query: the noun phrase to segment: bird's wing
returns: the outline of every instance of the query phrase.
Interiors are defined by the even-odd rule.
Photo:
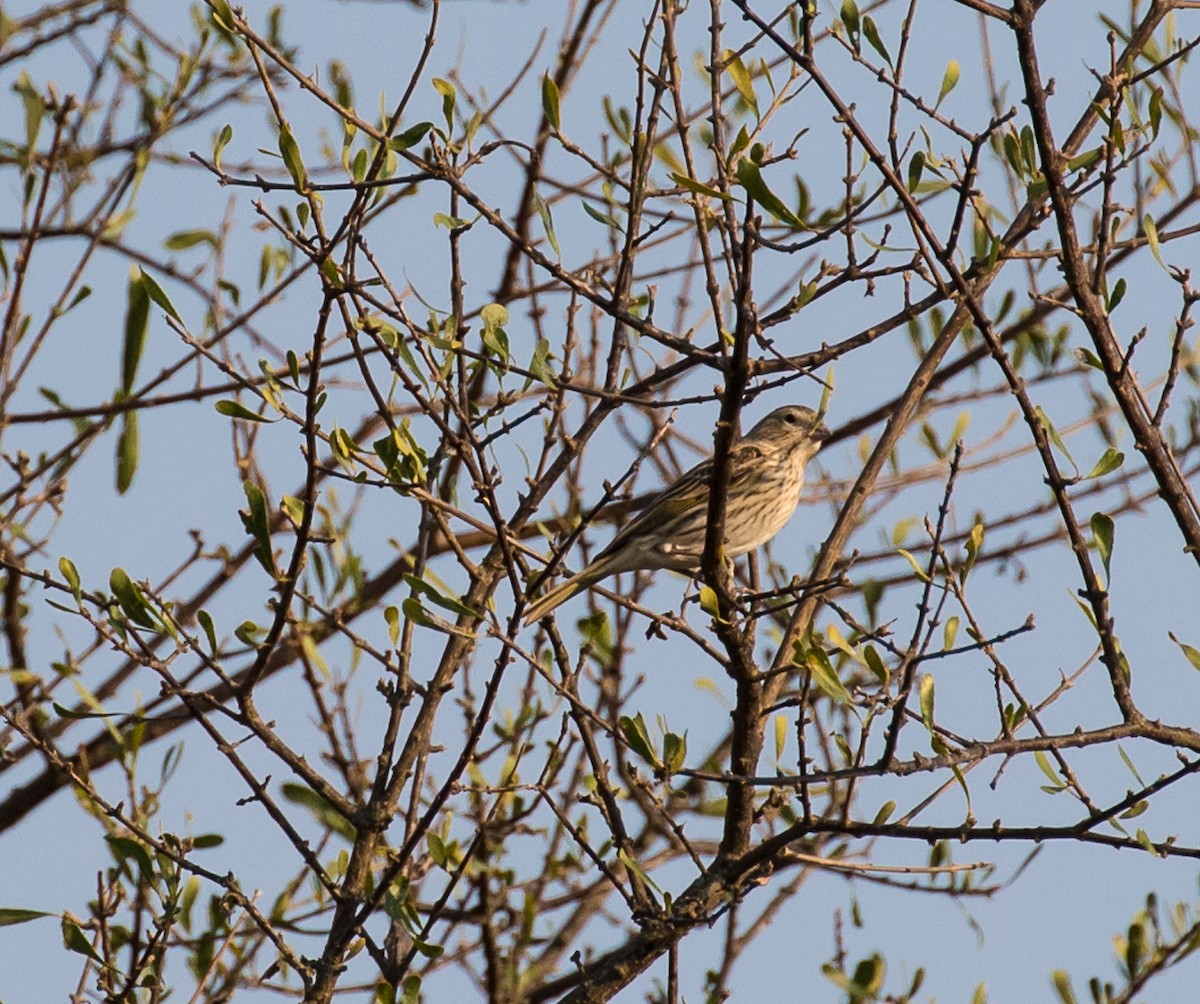
[[[711,459],[701,462],[686,472],[671,486],[650,500],[638,516],[621,530],[597,558],[616,551],[631,537],[646,534],[652,535],[673,523],[680,515],[691,510],[698,505],[707,506],[713,464]],[[727,470],[729,490],[734,489],[754,473],[764,456],[763,451],[753,443],[742,441],[731,448]]]

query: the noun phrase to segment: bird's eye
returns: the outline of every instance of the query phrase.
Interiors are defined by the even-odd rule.
[[[787,413],[784,417],[785,422],[793,425],[796,423],[797,419],[794,413]]]

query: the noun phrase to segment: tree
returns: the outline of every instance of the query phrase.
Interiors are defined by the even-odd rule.
[[[1132,916],[1108,970],[1050,934],[1045,967],[990,988],[1003,999],[1052,984],[1060,1000],[1128,1001],[1193,969],[1200,917],[1186,889],[1160,904],[1155,886],[1194,875],[1195,695],[1200,436],[1191,272],[1200,189],[1190,56],[1200,39],[1196,2],[1127,0],[1094,13],[1032,0],[768,5],[750,0],[634,4],[237,7],[219,0],[192,7],[71,0],[0,16],[0,68],[12,90],[0,156],[12,202],[3,223],[3,567],[0,833],[12,849],[4,885],[36,896],[0,904],[1,942],[64,946],[5,973],[86,1000],[374,999],[609,1000],[627,987],[657,1000],[719,1000],[789,978],[817,1000],[987,999],[988,987],[932,950],[936,904],[1027,903],[1029,862],[1049,846],[1053,878],[1095,863],[1147,897],[1107,904]],[[656,489],[711,452],[723,457],[745,420],[793,400],[821,406],[835,434],[809,472],[805,506],[774,545],[729,569],[713,532],[696,585],[666,573],[620,575],[526,629],[522,611],[553,574],[577,567]],[[59,866],[27,886],[13,864],[49,826]],[[862,903],[879,889],[907,922],[874,924]],[[1091,906],[1064,902],[1052,922],[1078,933]],[[779,955],[800,940],[819,962]],[[713,513],[725,509],[719,461]]]

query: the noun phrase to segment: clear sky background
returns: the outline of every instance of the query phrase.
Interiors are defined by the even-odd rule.
[[[794,999],[833,1002],[844,996],[819,970],[834,952],[833,911],[841,910],[850,958],[884,952],[894,993],[919,966],[928,974],[917,1000],[966,1001],[981,981],[995,1004],[1054,1000],[1050,971],[1067,968],[1084,996],[1088,976],[1116,977],[1113,943],[1151,889],[1166,903],[1196,900],[1196,863],[1052,842],[996,897],[957,900],[816,873],[738,964],[735,1000],[762,1000],[786,987]],[[128,495],[114,495],[111,448],[94,449],[71,474],[72,491],[93,501],[69,509],[54,532],[53,555],[70,555],[87,582],[102,584],[117,564],[139,578],[160,579],[191,550],[184,528],[201,527],[210,544],[240,545],[242,489],[230,463],[229,422],[206,402],[161,412],[161,421],[142,423],[142,472]],[[1200,679],[1167,637],[1167,629],[1200,646],[1195,563],[1182,555],[1163,509],[1152,506],[1119,520],[1112,572],[1113,601],[1137,696],[1149,714],[1200,727]],[[1088,659],[1095,637],[1073,598],[1077,578],[1065,544],[976,572],[974,601],[994,633],[1013,629],[1036,611],[1038,629],[1005,645],[1003,656],[1035,698]],[[499,115],[507,130],[528,140],[539,104],[538,79],[552,63],[565,5],[547,0],[508,3],[447,0],[429,75],[458,77],[467,88],[497,95],[543,41],[527,75]],[[297,65],[321,73],[334,58],[350,69],[360,110],[395,103],[424,40],[429,15],[405,4],[300,0],[285,5],[284,34],[298,46]],[[184,730],[184,766],[167,793],[164,816],[177,831],[226,833],[206,865],[242,872],[244,885],[270,890],[291,873],[292,856],[254,808],[235,805],[246,794],[224,760],[198,735]],[[107,858],[97,829],[65,791],[0,840],[0,905],[81,911]],[[262,236],[252,232],[254,191],[221,189],[207,172],[186,165],[151,169],[128,239],[159,245],[164,235],[234,215],[230,268],[252,288]],[[27,387],[52,386],[68,403],[105,400],[117,379],[127,265],[111,255],[92,265],[93,305],[61,324],[60,346]],[[1029,446],[1010,399],[1000,396],[969,405],[968,462],[952,516],[958,530],[970,527],[975,511],[1005,512],[1048,498],[1035,455],[999,464],[998,457]],[[636,703],[649,721],[660,714],[700,752],[725,727],[727,709],[703,679],[731,700],[729,681],[677,643],[648,646],[632,658],[645,676]],[[950,55],[961,65],[961,81],[943,108],[969,128],[981,128],[989,116],[975,18],[954,3],[927,0],[918,7],[910,86],[934,96]],[[564,132],[586,146],[602,127],[601,98],[628,104],[635,79],[627,49],[640,38],[647,2],[618,3],[563,110]],[[1107,65],[1107,43],[1092,4],[1048,3],[1041,32],[1043,75],[1056,77],[1056,126],[1065,132],[1096,84],[1088,68]],[[0,930],[0,1003],[63,1000],[78,968],[52,920]],[[432,214],[447,208],[430,190],[392,214],[394,237],[373,236],[390,268],[441,309],[447,307],[444,239],[432,235]],[[859,443],[845,438],[820,455],[807,500],[770,553],[800,572],[828,531],[835,506],[860,467]],[[1078,806],[1038,789],[1044,780],[1031,760],[1010,764],[992,790],[998,764],[983,765],[969,775],[975,817],[1009,824],[1070,822]],[[838,365],[829,422],[836,429],[898,392],[915,359],[906,335],[900,332]],[[836,341],[895,311],[900,287],[882,285],[872,298],[857,288],[815,304],[777,336],[791,353]],[[845,166],[837,129],[815,95],[806,93],[781,113],[807,129],[796,168],[819,201],[837,191]],[[1148,259],[1131,272],[1122,318],[1125,337],[1147,325],[1143,354],[1163,353],[1179,303],[1175,287]],[[989,720],[987,661],[978,655],[949,662],[937,675],[938,721],[972,736]],[[355,540],[368,561],[380,566],[413,537],[412,513],[390,492],[364,496]],[[930,478],[889,498],[854,544],[864,551],[888,547],[896,521],[935,512],[946,467],[925,452]],[[310,282],[298,285],[261,322],[275,346],[306,349],[319,290]],[[1138,821],[1154,839],[1200,840],[1195,784],[1171,792]],[[1111,693],[1098,666],[1046,723],[1055,730],[1113,720]],[[282,424],[262,430],[261,449],[275,496],[298,488],[303,470],[295,430]],[[485,305],[498,278],[503,243],[480,226],[464,242],[470,304]],[[603,228],[570,199],[555,204],[555,224],[567,266],[586,259],[604,240]],[[1134,783],[1115,750],[1106,747],[1072,757],[1099,802],[1118,798]],[[266,109],[259,104],[235,110],[228,164],[275,145]],[[294,702],[287,672],[265,684],[262,703],[288,736],[302,742],[309,705]],[[315,150],[323,132],[339,143],[336,119],[292,90],[284,93],[302,146]],[[915,804],[940,782],[921,776],[864,783],[862,805]],[[1036,398],[1064,431],[1086,414],[1087,402],[1073,382],[1036,387]],[[516,199],[517,164],[495,156],[475,179],[483,196],[504,213]],[[680,951],[685,995],[699,1001],[699,973],[717,957],[719,934],[690,935]],[[224,632],[249,616],[265,622],[265,580],[254,590],[220,599],[209,608]],[[828,68],[876,129],[887,111],[860,71],[833,61]],[[1030,848],[976,844],[954,848],[956,861],[995,861],[1000,880],[1014,875]],[[597,491],[633,458],[614,433],[586,466]],[[48,661],[62,654],[51,627],[62,620],[35,595],[31,652]],[[174,337],[155,310],[143,373],[152,374],[179,354]],[[23,426],[6,434],[3,449],[31,453],[62,440],[60,429]],[[1200,978],[1195,964],[1152,985],[1148,1001],[1187,1000]],[[184,34],[189,5],[173,0],[144,6],[164,34]],[[360,386],[333,390],[329,413],[347,427],[366,409]],[[712,404],[682,409],[677,422],[698,441],[707,444],[718,409]],[[794,384],[749,406],[750,420],[793,398],[815,406],[820,388]],[[927,848],[879,841],[868,856],[882,864],[921,864]],[[1126,748],[1147,780],[1178,765],[1168,749]],[[800,263],[786,258],[757,273],[763,300],[789,284]],[[32,61],[27,72],[70,93],[80,68]],[[955,825],[966,815],[962,796],[951,790],[922,820]],[[444,976],[427,984],[430,1001],[472,999],[460,977]],[[0,116],[20,116],[14,65],[0,70]],[[1087,431],[1067,438],[1082,468],[1090,467],[1104,447]],[[664,572],[651,595],[665,610],[678,604],[684,580]],[[526,360],[534,345],[525,318],[515,314],[509,327],[515,357]],[[618,999],[639,1002],[666,973],[665,959]],[[897,590],[888,599],[904,638],[916,593]],[[437,117],[439,98],[429,87],[417,95],[411,122]],[[51,268],[31,273],[30,300],[53,295],[57,278]],[[999,376],[985,366],[949,391],[996,385]],[[945,439],[964,407],[940,409],[930,421]],[[705,45],[702,16],[683,20],[693,52]],[[178,149],[211,150],[210,122]],[[1169,260],[1195,261],[1195,239],[1170,246]],[[520,490],[522,458],[513,449],[507,492]],[[362,705],[365,730],[380,720],[367,686]],[[198,302],[174,287],[170,294],[186,318]],[[672,291],[661,287],[658,323],[672,316]],[[911,465],[923,450],[914,431],[901,449]],[[1012,73],[1008,47],[996,44],[997,73]],[[894,555],[871,574],[902,573],[905,561]],[[680,864],[658,881],[683,886],[690,877]],[[929,753],[914,728],[900,751]],[[15,412],[45,407],[31,393],[11,406]],[[10,1],[4,12],[17,18],[36,5]],[[899,13],[888,10],[878,19],[886,37]],[[247,3],[249,19],[261,25],[265,5]],[[565,300],[548,295],[547,309],[564,317]],[[847,919],[856,900],[865,923],[858,930]],[[920,548],[920,527],[914,526],[904,545]],[[478,665],[486,667],[495,648],[484,643]],[[729,8],[730,35],[744,31]],[[648,464],[640,488],[655,486]],[[386,638],[382,619],[369,631]]]

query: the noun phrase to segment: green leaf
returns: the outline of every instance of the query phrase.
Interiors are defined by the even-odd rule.
[[[213,19],[218,21],[219,25],[227,31],[232,32],[234,25],[234,18],[228,0],[212,0],[211,5]]]
[[[1044,751],[1038,750],[1034,753],[1036,763],[1042,771],[1049,779],[1052,782],[1053,788],[1044,788],[1042,789],[1056,793],[1065,789],[1066,785],[1052,767]]]
[[[923,151],[918,150],[913,156],[910,161],[907,174],[907,188],[910,193],[915,192],[919,186],[921,177],[925,164],[925,155]]]
[[[134,409],[123,413],[121,421],[121,431],[118,438],[116,450],[116,489],[119,494],[123,494],[131,487],[138,464],[139,452],[138,413]]]
[[[1162,268],[1166,269],[1163,259],[1162,260],[1156,224],[1151,213],[1146,213],[1143,219],[1143,228],[1151,251],[1155,259]]]
[[[499,359],[503,366],[507,369],[510,359],[508,336],[503,326],[508,323],[509,313],[506,307],[497,303],[489,303],[481,309],[480,316],[483,323],[482,341],[492,355]]]
[[[799,229],[807,229],[805,224],[770,190],[762,176],[758,165],[748,158],[738,160],[736,176],[738,182],[756,202],[775,218],[786,225]]]
[[[1069,462],[1074,469],[1076,479],[1079,475],[1079,469],[1065,445],[1057,430],[1040,405],[1035,408],[1036,416],[1052,442]]]
[[[615,230],[620,231],[623,227],[615,218],[593,207],[586,200],[581,202],[585,212],[595,220],[604,224]]]
[[[1126,457],[1123,453],[1112,448],[1108,448],[1090,472],[1085,476],[1084,480],[1101,477],[1121,467]]]
[[[1156,857],[1166,857],[1165,853],[1161,852],[1153,843],[1144,829],[1138,828],[1135,834],[1135,838],[1140,845],[1148,852]]]
[[[722,57],[725,67],[737,90],[753,112],[756,118],[759,117],[759,110],[751,76],[741,59],[733,50],[727,49],[723,52]]]
[[[248,511],[239,510],[239,515],[246,531],[256,542],[255,555],[258,561],[272,577],[278,577],[272,549],[268,508],[265,494],[257,484],[247,478],[242,485],[249,505]]]
[[[228,417],[254,422],[269,423],[276,421],[276,419],[271,419],[252,411],[237,401],[231,400],[220,400],[215,403],[214,407],[217,412]]]
[[[110,588],[125,616],[137,624],[150,629],[157,628],[158,624],[141,589],[134,583],[122,568],[116,567],[110,575]]]
[[[699,601],[702,611],[715,619],[719,619],[720,615],[718,599],[716,592],[710,586],[701,586],[699,596]]]
[[[664,737],[662,759],[665,771],[668,776],[672,775],[681,769],[686,761],[687,747],[686,731],[682,736],[667,731]]]
[[[434,604],[452,612],[469,617],[480,617],[478,613],[464,603],[458,598],[440,592],[431,584],[410,573],[405,573],[403,577],[405,581],[412,588],[426,597]]]
[[[543,112],[548,123],[556,132],[560,127],[560,95],[558,85],[548,73],[542,77],[541,88]]]
[[[852,703],[852,697],[838,676],[825,652],[819,648],[810,648],[803,663],[811,674],[813,680],[822,691],[837,703],[848,704]]]
[[[206,229],[194,229],[175,232],[165,239],[164,245],[168,250],[177,251],[186,250],[201,244],[206,244],[216,249],[219,242],[218,236],[213,231]]]
[[[121,396],[127,396],[132,389],[147,337],[150,300],[148,291],[141,278],[143,274],[139,269],[131,269],[130,278],[128,285],[121,367],[122,372],[121,383]]]
[[[922,675],[919,684],[919,697],[922,719],[927,730],[932,734],[934,733],[934,715],[935,693],[934,677],[927,673]]]
[[[233,137],[233,130],[231,125],[225,124],[214,140],[212,156],[214,167],[219,171],[221,168],[221,162],[223,151]]]
[[[960,623],[960,618],[956,615],[949,617],[944,628],[944,649],[949,650],[953,649]]]
[[[1108,297],[1107,308],[1107,312],[1111,314],[1117,307],[1124,297],[1127,287],[1126,278],[1120,277]]]
[[[219,649],[214,623],[210,614],[205,609],[200,609],[197,613],[197,619],[207,639],[209,645],[210,653],[214,657],[218,655]]]
[[[389,145],[395,151],[402,152],[418,144],[433,127],[432,122],[420,122],[396,135],[390,140]]]
[[[961,581],[965,584],[966,580],[976,561],[983,545],[985,533],[985,529],[982,523],[976,523],[973,527],[965,545],[966,555],[966,560],[960,574]]]
[[[1112,552],[1115,528],[1114,522],[1111,516],[1102,512],[1097,512],[1092,516],[1090,521],[1092,533],[1105,570],[1106,578],[1110,577],[1110,561]]]
[[[927,582],[931,581],[929,575],[926,571],[919,563],[913,554],[907,550],[902,548],[898,548],[897,552],[906,559],[921,582]]]
[[[81,580],[76,567],[71,560],[64,556],[59,558],[58,567],[74,597],[77,603],[81,600],[82,591],[81,588]]]
[[[62,933],[64,945],[69,950],[87,957],[98,964],[104,966],[103,960],[94,949],[86,936],[76,923],[66,915],[62,920]]]
[[[550,207],[536,191],[534,196],[534,203],[547,238],[556,255],[561,258],[561,249],[556,234]]]
[[[540,337],[536,343],[533,355],[529,365],[530,372],[541,382],[552,389],[556,387],[555,374],[549,361],[554,358],[549,340]]]
[[[876,25],[872,18],[868,16],[862,19],[862,33],[871,45],[890,67],[894,68],[890,55],[880,36]]]
[[[153,277],[144,270],[139,269],[140,275],[140,280],[151,300],[181,325],[183,324],[182,318],[161,287]]]
[[[868,644],[863,646],[863,654],[866,664],[881,686],[886,687],[889,681],[890,674],[880,655],[873,645]]]
[[[889,800],[882,805],[876,814],[873,821],[873,825],[881,825],[886,823],[896,808],[896,801]]]
[[[781,760],[785,749],[788,732],[789,723],[786,715],[779,714],[774,716],[775,759],[777,763]]]
[[[448,133],[453,130],[453,118],[456,101],[456,89],[452,83],[442,78],[435,78],[431,81],[434,87],[442,96],[442,109]]]
[[[0,908],[0,926],[10,926],[24,923],[44,917],[55,916],[55,914],[48,912],[15,908]]]
[[[281,787],[282,794],[290,802],[308,810],[317,822],[349,841],[355,841],[356,831],[352,824],[315,791],[304,785],[292,782],[284,782]]]
[[[298,192],[303,193],[307,188],[307,177],[300,149],[287,123],[281,125],[278,141],[278,146],[285,166]]]
[[[618,723],[619,729],[632,751],[647,763],[657,769],[662,767],[653,749],[648,730],[641,712],[634,717],[620,716]]]
[[[941,85],[938,98],[935,104],[935,109],[940,106],[945,97],[954,89],[958,82],[960,77],[960,68],[956,59],[951,59],[947,66]]]
[[[733,201],[734,197],[693,180],[687,176],[677,172],[670,172],[669,176],[677,185],[696,194],[728,201]]]
[[[1173,632],[1168,632],[1168,636],[1174,643],[1178,645],[1185,656],[1195,669],[1200,670],[1200,650],[1179,640]]]
[[[857,5],[854,0],[844,0],[840,12],[841,19],[851,37],[858,36],[861,27],[860,20],[860,13]]]

